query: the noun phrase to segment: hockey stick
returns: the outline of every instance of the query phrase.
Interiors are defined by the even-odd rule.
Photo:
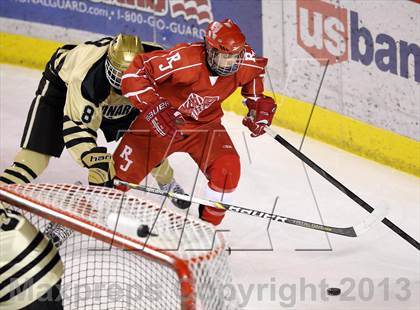
[[[265,127],[265,132],[267,133],[292,153],[304,162],[310,167],[327,180],[342,192],[370,213],[374,213],[375,209],[367,203],[332,176],[301,152],[292,145],[272,129],[268,127]],[[381,221],[388,227],[396,233],[401,237],[412,245],[418,250],[420,250],[420,246],[419,242],[409,235],[388,219],[385,216]]]
[[[114,182],[114,186],[122,185],[132,189],[140,190],[141,191],[158,195],[192,202],[193,203],[206,205],[225,210],[271,220],[277,222],[294,225],[302,227],[349,237],[357,237],[369,230],[375,223],[380,221],[384,216],[383,212],[377,211],[364,221],[356,226],[346,227],[336,227],[319,224],[296,219],[266,212],[242,207],[215,201],[202,199],[184,194],[180,194],[172,192],[130,183],[116,179]]]

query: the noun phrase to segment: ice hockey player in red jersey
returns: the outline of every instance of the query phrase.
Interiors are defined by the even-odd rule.
[[[240,176],[240,158],[229,136],[221,122],[223,114],[221,103],[239,87],[249,112],[243,120],[243,124],[250,129],[252,138],[264,134],[264,127],[270,125],[276,109],[276,105],[273,99],[263,94],[263,80],[267,59],[256,56],[255,52],[246,42],[245,36],[232,20],[228,19],[220,22],[216,21],[209,24],[206,34],[205,41],[191,44],[183,43],[167,50],[138,54],[122,78],[122,93],[142,112],[125,135],[114,154],[114,158],[117,178],[129,182],[138,183],[164,158],[175,152],[185,152],[189,154],[208,179],[208,198],[215,199],[225,198],[237,187]],[[223,220],[225,210],[199,205],[199,218],[217,225]]]

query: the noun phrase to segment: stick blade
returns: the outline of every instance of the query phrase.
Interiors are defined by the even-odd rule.
[[[357,236],[364,234],[378,224],[385,218],[388,213],[389,209],[389,206],[385,205],[384,206],[380,208],[376,208],[363,222],[353,227]]]

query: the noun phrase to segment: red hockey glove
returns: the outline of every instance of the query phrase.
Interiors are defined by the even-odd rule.
[[[276,110],[276,104],[271,97],[264,97],[256,100],[248,99],[246,101],[249,111],[246,117],[244,118],[242,123],[252,132],[250,137],[256,137],[261,135],[265,133],[264,128],[266,126],[270,126],[274,115]]]
[[[184,137],[183,133],[177,128],[177,125],[184,123],[184,119],[179,111],[172,106],[169,102],[165,100],[161,100],[159,103],[151,106],[147,109],[144,110],[143,115],[144,118],[147,122],[150,127],[158,136],[170,138],[174,137],[175,140],[182,140]]]

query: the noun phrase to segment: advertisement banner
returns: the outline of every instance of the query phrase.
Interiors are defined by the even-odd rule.
[[[354,61],[366,66],[376,65],[379,70],[420,82],[420,48],[416,41],[412,42],[402,39],[404,29],[402,24],[400,28],[400,33],[398,37],[392,36],[386,29],[379,29],[375,27],[370,27],[363,22],[364,16],[369,16],[364,10],[343,8],[321,0],[297,0],[296,4],[297,26],[297,40],[300,47],[306,50],[309,54],[322,63],[322,59],[329,59],[329,64],[345,61]],[[410,58],[414,59],[414,67],[410,69]]]
[[[236,0],[1,0],[0,5],[0,16],[14,19],[51,25],[109,35],[114,35],[120,32],[139,35],[144,41],[153,41],[167,47],[182,42],[194,42],[202,40],[208,23],[214,20],[221,20],[227,18],[231,18],[239,25],[246,36],[248,41],[258,54],[262,54],[262,37],[261,0],[240,1]]]
[[[264,55],[268,57],[274,89],[278,92],[311,104],[317,96],[317,105],[328,110],[401,135],[419,141],[420,55],[420,5],[414,2],[405,0],[383,1],[357,0],[305,0],[287,1],[263,0],[264,29],[272,29],[264,32]],[[322,87],[318,94],[318,90],[324,70],[326,71]]]

